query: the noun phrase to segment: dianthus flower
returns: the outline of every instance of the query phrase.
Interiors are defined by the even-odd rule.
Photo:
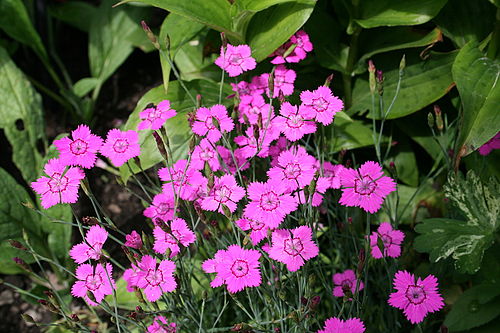
[[[244,231],[251,230],[249,237],[250,237],[251,241],[254,246],[260,243],[263,239],[267,237],[267,232],[269,228],[265,223],[255,220],[247,218],[242,218],[234,222]]]
[[[92,306],[96,306],[101,303],[105,296],[113,294],[113,289],[115,289],[115,282],[112,277],[112,267],[108,262],[106,265],[106,269],[100,264],[98,264],[94,267],[89,264],[84,264],[77,267],[76,272],[76,278],[78,279],[71,288],[72,296],[84,298],[87,303]],[[92,293],[96,302],[95,302],[88,297],[88,292]]]
[[[166,121],[167,120],[177,115],[176,111],[172,109],[169,101],[165,100],[156,105],[148,106],[147,108],[140,112],[139,116],[142,120],[138,126],[138,130],[142,130],[147,129],[157,130],[161,128]]]
[[[280,133],[276,125],[271,120],[268,125],[267,130],[263,129],[258,129],[258,139],[255,138],[254,132],[252,127],[248,127],[245,131],[246,136],[238,136],[234,138],[234,142],[241,147],[235,150],[235,154],[238,154],[244,158],[248,158],[252,157],[256,155],[263,158],[268,156],[269,151],[268,150],[271,143],[274,140],[278,137]]]
[[[264,73],[258,76],[254,76],[251,80],[251,82],[249,86],[252,94],[263,94],[267,91],[268,91],[269,78],[269,74],[268,73]]]
[[[39,194],[41,198],[41,204],[44,209],[46,209],[59,203],[75,203],[78,199],[78,190],[80,185],[80,181],[85,177],[84,173],[79,167],[72,167],[66,168],[66,165],[58,159],[50,159],[44,167],[44,172],[49,177],[43,176],[31,183],[31,186],[35,192]]]
[[[153,233],[155,240],[153,248],[157,253],[164,254],[168,248],[171,250],[170,259],[178,254],[180,250],[179,243],[186,247],[193,243],[196,239],[196,236],[192,230],[188,226],[186,222],[181,218],[176,218],[171,222],[169,226],[170,232],[165,232],[161,227],[157,226],[154,228]]]
[[[363,322],[358,318],[350,318],[344,321],[344,320],[334,317],[333,317],[326,320],[323,330],[318,330],[317,333],[361,333],[365,332],[365,327]]]
[[[314,121],[307,120],[304,118],[300,109],[298,111],[297,106],[292,105],[288,102],[286,102],[281,105],[280,116],[277,116],[275,122],[276,125],[289,141],[296,141],[302,138],[306,134],[310,134],[315,132],[317,128]]]
[[[401,309],[409,321],[414,324],[422,322],[427,313],[440,310],[444,305],[443,299],[438,291],[438,287],[437,278],[432,275],[427,276],[423,281],[419,277],[416,282],[414,275],[405,271],[398,271],[395,275],[393,282],[396,292],[390,294],[388,302],[391,306]]]
[[[134,292],[134,287],[137,287],[137,272],[139,271],[138,267],[133,264],[132,263],[131,268],[125,270],[122,276],[122,277],[127,283],[126,290],[129,292]]]
[[[199,145],[196,146],[191,154],[191,159],[190,168],[198,170],[202,170],[207,162],[209,166],[212,171],[216,171],[220,169],[220,165],[217,152],[209,140],[205,138],[200,141]]]
[[[393,230],[391,224],[387,222],[381,223],[376,232],[374,232],[370,235],[370,239],[371,253],[374,258],[379,259],[383,257],[391,257],[396,258],[400,256],[401,252],[401,244],[404,238],[404,233],[398,230]],[[379,237],[383,244],[383,254],[379,247],[378,243]]]
[[[254,182],[248,186],[248,197],[251,201],[247,205],[244,210],[244,217],[264,222],[270,228],[277,228],[283,221],[288,214],[296,210],[298,206],[296,199],[289,194],[286,194],[286,185],[281,182],[270,179],[266,183]]]
[[[240,103],[238,107],[239,113],[239,119],[240,123],[245,123],[247,118],[249,124],[254,125],[258,125],[259,115],[261,120],[264,125],[269,117],[269,114],[274,115],[274,113],[270,109],[270,105],[266,103],[263,97],[257,93],[253,95],[248,95],[241,97]]]
[[[313,46],[306,32],[301,30],[294,35],[290,38],[290,41],[284,44],[273,53],[272,56],[277,56],[270,62],[273,64],[282,64],[286,62],[291,63],[296,63],[306,58],[306,53],[313,51]],[[296,45],[295,49],[285,58],[284,57],[285,52],[293,45]]]
[[[259,261],[261,254],[256,250],[246,250],[237,245],[230,245],[228,249],[222,252],[218,252],[218,258],[203,263],[203,269],[208,272],[217,271],[218,285],[222,280],[227,286],[227,290],[232,293],[235,293],[242,290],[247,287],[258,287],[261,283],[260,263]]]
[[[168,321],[165,317],[161,316],[156,316],[154,319],[152,324],[147,327],[147,332],[150,333],[173,333],[177,332],[177,327],[176,323],[169,323]]]
[[[479,153],[484,156],[488,155],[492,150],[496,149],[500,149],[500,132],[498,132],[495,136],[486,143],[479,148]]]
[[[334,96],[329,87],[321,86],[312,92],[307,90],[302,92],[300,96],[302,103],[302,107],[304,115],[307,119],[314,119],[324,125],[332,123],[335,114],[343,109],[343,102],[338,97]]]
[[[224,70],[228,73],[230,77],[234,77],[239,75],[246,71],[254,69],[256,67],[256,63],[255,59],[251,57],[251,48],[247,45],[242,45],[234,46],[228,43],[226,47],[227,48],[221,47],[220,56],[215,60],[215,64]]]
[[[215,277],[210,284],[212,288],[215,288],[223,285],[225,282],[220,273],[220,266],[227,251],[225,250],[218,250],[215,254],[213,259],[209,259],[205,260],[202,264],[202,268],[205,273],[216,273]]]
[[[154,196],[152,204],[144,210],[144,216],[152,219],[155,224],[160,220],[165,222],[169,221],[174,217],[175,213],[174,209],[175,207],[175,200],[171,184],[167,184],[163,192]]]
[[[344,166],[340,164],[334,165],[332,163],[328,162],[324,162],[323,165],[323,175],[328,179],[329,183],[329,188],[335,189],[339,189],[341,186],[340,178],[340,174],[344,168]]]
[[[383,175],[382,167],[378,163],[371,161],[366,162],[357,170],[345,168],[340,174],[342,189],[342,195],[339,201],[340,204],[353,207],[356,206],[363,208],[366,212],[374,213],[380,209],[385,197],[396,189],[396,183],[389,177]]]
[[[233,120],[228,116],[227,110],[224,105],[217,104],[209,108],[202,107],[198,109],[197,108],[195,121],[192,125],[192,131],[196,134],[202,136],[206,136],[207,139],[213,143],[217,142],[222,136],[221,132],[229,132],[233,130],[234,126]],[[213,122],[213,117],[218,121],[218,127]]]
[[[126,241],[124,244],[125,246],[133,248],[138,249],[142,248],[143,245],[141,237],[134,229],[131,233],[126,235]]]
[[[247,169],[250,165],[250,163],[247,163],[247,158],[243,157],[240,151],[234,151],[233,154],[235,159],[234,160],[230,150],[222,146],[217,146],[217,151],[222,159],[225,165],[226,171],[234,174],[237,170],[237,166],[240,171]],[[235,163],[236,160],[236,165]]]
[[[236,84],[234,83],[230,83],[232,87],[232,89],[240,98],[240,99],[245,96],[251,95],[252,93],[252,91],[249,83],[245,81],[241,81]]]
[[[139,137],[137,132],[132,130],[125,131],[121,131],[118,129],[111,129],[107,134],[106,140],[100,150],[101,154],[109,158],[113,164],[117,167],[121,166],[130,159],[140,155]]]
[[[224,214],[223,205],[227,207],[232,214],[237,209],[237,204],[245,195],[245,189],[238,185],[233,175],[226,174],[220,177],[214,177],[214,187],[208,192],[207,196],[202,199],[201,204],[202,209],[210,211],[218,211],[219,213]]]
[[[333,275],[333,280],[334,284],[333,295],[337,297],[341,297],[348,296],[349,293],[353,295],[360,291],[365,287],[362,281],[359,281],[359,287],[358,284],[358,280],[355,275],[354,271],[349,269],[341,273],[337,273]]]
[[[312,229],[308,226],[301,226],[294,229],[283,229],[275,230],[272,234],[272,245],[269,251],[269,257],[282,263],[286,264],[288,270],[294,272],[304,265],[305,261],[317,256],[319,252],[319,248],[312,240]]]
[[[107,239],[109,233],[102,227],[97,225],[93,225],[87,232],[85,236],[85,241],[76,245],[74,245],[70,251],[70,256],[76,263],[80,264],[90,259],[99,260],[102,254],[102,248],[104,243]]]
[[[187,166],[187,160],[183,159],[178,161],[171,167],[167,167],[161,168],[158,172],[159,178],[167,183],[163,185],[163,192],[175,191],[183,200],[192,200],[196,199],[199,188],[205,185],[207,181],[200,172]]]
[[[267,174],[270,179],[283,182],[287,187],[287,191],[292,191],[309,185],[314,177],[316,171],[315,168],[316,159],[307,153],[305,149],[301,146],[293,147],[281,153],[278,158],[278,165],[268,170]]]
[[[274,75],[274,90],[272,93],[274,98],[278,97],[281,90],[284,96],[288,96],[292,94],[294,90],[294,84],[296,77],[296,73],[294,70],[288,69],[283,65],[279,65],[275,68]]]
[[[102,137],[92,134],[89,127],[85,125],[80,125],[71,133],[72,139],[65,137],[54,141],[53,143],[60,153],[59,159],[63,164],[67,165],[80,166],[84,168],[91,168],[95,165],[97,154],[103,143]]]
[[[275,144],[269,147],[269,156],[272,158],[271,163],[271,167],[274,167],[278,166],[278,158],[281,153],[281,152],[285,151],[288,145],[288,141],[284,136],[280,136],[277,140]]]
[[[163,260],[157,265],[156,259],[146,254],[139,263],[138,261],[137,282],[137,286],[145,291],[147,300],[151,302],[157,301],[164,292],[171,292],[176,289],[177,284],[173,275],[176,267],[175,262],[168,260]]]

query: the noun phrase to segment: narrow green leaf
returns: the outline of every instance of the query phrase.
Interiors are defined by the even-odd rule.
[[[39,166],[42,159],[36,148],[39,142],[43,148],[44,130],[44,124],[42,114],[42,107],[40,95],[33,88],[22,72],[17,68],[4,49],[0,47],[0,94],[2,102],[0,104],[0,128],[3,128],[4,132],[12,147],[13,153],[13,160],[27,182],[35,180],[39,172]]]
[[[500,75],[500,61],[490,59],[484,56],[474,43],[470,42],[462,48],[457,56],[452,68],[453,78],[455,81],[460,95],[463,108],[463,117],[457,146],[461,152],[461,157],[477,149],[500,131],[500,114],[497,109],[500,104],[500,84],[498,83]]]
[[[65,2],[53,4],[49,7],[49,11],[51,15],[60,20],[85,32],[89,32],[90,26],[91,26],[92,18],[97,14],[98,8],[86,2],[82,1],[69,1]]]
[[[96,78],[82,78],[73,85],[73,90],[75,94],[79,97],[82,97],[86,95],[98,85],[100,81],[100,79]]]

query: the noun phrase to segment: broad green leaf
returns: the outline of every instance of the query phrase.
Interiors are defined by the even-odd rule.
[[[447,315],[444,323],[451,332],[462,331],[483,325],[497,317],[500,313],[500,285],[496,284],[481,284],[466,290],[454,304],[451,310]]]
[[[496,177],[500,180],[500,168],[497,167],[500,165],[500,150],[494,150],[486,156],[483,156],[478,153],[474,153],[470,154],[463,159],[463,161],[468,170],[474,170],[479,176],[482,180],[486,180],[492,176]]]
[[[496,179],[492,178],[484,184],[471,170],[464,179],[461,174],[455,175],[451,173],[445,186],[445,193],[447,197],[466,219],[466,221],[447,219],[426,219],[414,229],[423,235],[416,237],[414,245],[417,251],[429,253],[431,261],[435,262],[450,257],[454,259],[456,268],[462,272],[473,274],[479,269],[484,252],[494,242],[494,234],[500,223],[500,203],[498,199],[500,192],[500,185]]]
[[[39,173],[39,168],[42,158],[37,149],[38,143],[43,143],[44,135],[44,124],[42,114],[42,107],[40,95],[33,88],[22,72],[17,68],[4,49],[0,47],[0,94],[1,98],[0,109],[0,128],[3,128],[4,132],[12,147],[13,153],[13,160],[27,182],[34,181]]]
[[[497,109],[500,104],[500,85],[498,82],[500,75],[500,62],[497,60],[492,60],[484,56],[474,43],[470,42],[462,48],[458,54],[452,68],[453,78],[455,81],[461,98],[463,109],[463,117],[457,146],[460,150],[460,157],[468,154],[477,149],[500,131],[500,114]]]
[[[397,145],[391,149],[391,153],[385,166],[388,167],[390,162],[394,162],[397,172],[397,178],[406,184],[414,187],[418,186],[419,175],[416,158],[415,154],[411,148],[408,141],[405,136],[401,136],[401,138]]]
[[[379,0],[375,1],[369,0],[361,0],[359,6],[361,14],[359,19],[355,20],[362,28],[372,28],[382,26],[419,25],[427,22],[437,15],[441,8],[446,4],[447,0],[401,0],[397,1],[387,0]]]
[[[434,160],[442,158],[442,151],[437,142],[432,135],[431,129],[429,127],[427,121],[427,114],[424,114],[424,112],[420,112],[403,118],[401,118],[395,121],[396,126],[397,126],[408,135],[411,139],[419,144]]]
[[[330,152],[337,152],[343,149],[352,149],[374,145],[372,129],[361,121],[353,120],[342,111],[336,114],[334,124],[325,129]]]
[[[60,20],[85,32],[89,32],[90,26],[91,26],[92,18],[97,15],[98,8],[86,2],[82,1],[68,1],[60,3],[53,4],[49,7],[49,11],[51,15]]]
[[[462,47],[469,41],[481,42],[494,29],[496,8],[485,0],[470,1],[468,0],[449,0],[448,2],[433,21],[436,23],[446,36],[453,40],[456,46]],[[478,17],[482,21],[478,25]]]
[[[396,50],[420,47],[426,46],[442,40],[442,32],[436,28],[429,32],[416,29],[412,27],[396,27],[390,28],[385,27],[381,28],[367,30],[363,30],[360,35],[359,42],[360,47],[359,54],[362,54],[353,72],[356,74],[362,73],[367,70],[367,62],[373,55]]]
[[[261,11],[275,5],[294,1],[296,0],[240,0],[235,2],[235,3],[239,8],[241,10],[245,10],[252,11],[256,12]]]
[[[121,277],[116,283],[116,303],[118,308],[131,311],[135,310],[139,302],[134,292],[127,291],[127,282]],[[113,295],[109,295],[104,298],[113,308],[115,304],[115,300]]]
[[[132,34],[141,28],[138,22],[139,18],[134,18],[138,13],[143,12],[143,9],[137,7],[123,8],[112,8],[114,0],[106,0],[101,3],[96,15],[91,18],[91,25],[89,31],[89,54],[90,70],[92,77],[97,78],[101,81],[101,84],[114,73],[119,66],[124,62],[133,50],[133,46],[129,39]]]
[[[240,41],[243,41],[243,36],[237,34],[231,31],[231,17],[230,13],[231,7],[230,2],[226,0],[212,0],[208,1],[202,0],[192,0],[188,1],[182,0],[126,0],[119,3],[120,4],[131,2],[137,2],[144,3],[167,10],[168,11],[190,19],[205,25],[216,30],[225,32],[230,36],[235,38]]]
[[[48,62],[47,54],[44,46],[28,15],[27,11],[22,0],[2,0],[0,3],[0,29],[4,30],[7,35],[33,49],[36,54],[45,62]]]
[[[314,8],[316,1],[312,0],[303,0],[290,3],[286,3],[271,7],[255,14],[249,24],[246,39],[247,44],[249,44],[252,50],[252,55],[257,61],[261,61],[267,57],[290,38],[309,18]]]
[[[82,78],[73,85],[73,90],[75,94],[79,97],[82,97],[86,95],[98,85],[100,81],[98,78]]]
[[[162,86],[155,87],[146,93],[139,101],[136,107],[129,117],[124,128],[125,130],[136,129],[140,121],[139,114],[149,103],[158,103],[163,100],[167,99],[171,102],[171,107],[177,111],[177,116],[168,120],[165,126],[170,143],[173,156],[172,157],[174,161],[186,157],[188,148],[192,133],[188,123],[187,113],[195,109],[195,105],[180,85],[178,81],[172,81],[169,85],[168,93],[166,93]],[[157,148],[156,143],[152,135],[150,130],[144,130],[139,132],[139,140],[141,147],[141,152],[140,159],[143,169],[147,169],[159,163],[163,160]],[[210,106],[218,102],[219,90],[219,85],[205,80],[195,80],[193,81],[184,83],[189,91],[194,96],[201,94],[204,105]],[[121,166],[120,171],[123,180],[126,182],[130,176],[130,172],[127,166]],[[226,85],[223,91],[223,96],[231,94],[231,89]],[[131,167],[134,173],[140,172],[139,168],[134,163],[130,163]]]
[[[406,67],[401,82],[400,90],[393,107],[391,111],[388,115],[387,119],[399,118],[411,114],[436,101],[448,92],[453,86],[453,80],[451,74],[451,68],[457,52],[443,53],[437,53],[431,52],[428,60],[421,60],[417,53],[406,53]],[[384,73],[384,104],[387,108],[394,96],[396,91],[399,75],[399,61],[392,57],[386,57],[386,60],[382,60],[374,62],[378,69],[382,69]],[[353,114],[357,112],[363,112],[372,108],[371,97],[367,77],[361,77],[356,80],[353,91],[353,104],[348,113]],[[391,64],[386,67],[385,62],[390,60]],[[380,114],[375,117],[380,120]],[[369,117],[372,117],[371,111]]]

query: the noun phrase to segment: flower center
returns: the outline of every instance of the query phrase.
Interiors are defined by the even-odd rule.
[[[202,148],[199,154],[199,158],[204,161],[206,161],[211,160],[214,156],[214,151],[208,148],[204,149]]]
[[[229,201],[231,193],[232,193],[231,189],[229,188],[225,185],[224,185],[219,188],[215,190],[214,197],[215,195],[215,200],[220,203],[225,203],[228,201]]]
[[[273,211],[278,207],[280,203],[278,195],[275,192],[271,191],[261,195],[260,202],[260,208],[266,211]]]
[[[299,164],[297,163],[290,163],[286,165],[286,166],[283,170],[283,172],[286,178],[289,179],[296,179],[300,176],[301,172],[301,168]]]
[[[156,211],[158,215],[165,215],[172,209],[171,205],[167,202],[162,202],[156,206]]]
[[[249,224],[252,230],[254,231],[258,231],[263,229],[265,225],[265,224],[259,221],[253,220],[249,220]]]
[[[327,108],[328,104],[326,100],[324,98],[320,97],[316,99],[314,99],[312,104],[316,111],[319,112],[324,112]]]
[[[93,291],[94,291],[100,288],[102,285],[103,284],[102,279],[100,276],[101,275],[95,274],[97,275],[88,275],[85,281],[85,285],[88,290]]]
[[[100,256],[103,243],[97,242],[93,244],[91,244],[91,246],[86,252],[87,256],[95,260],[101,259],[100,258]]]
[[[56,173],[52,174],[51,178],[48,183],[51,192],[55,193],[59,193],[65,191],[68,185],[69,181],[68,177],[64,176],[63,176],[59,173]]]
[[[248,264],[245,260],[237,259],[237,261],[236,259],[232,265],[231,270],[231,271],[234,276],[239,278],[244,276],[248,274],[249,268]]]
[[[286,123],[288,127],[293,128],[300,128],[304,123],[304,119],[299,115],[292,115],[287,119]]]
[[[113,150],[118,153],[123,153],[128,150],[129,144],[129,143],[127,139],[117,139],[113,145]]]
[[[157,287],[163,280],[163,275],[161,271],[162,270],[157,270],[149,269],[147,274],[145,278],[149,285]]]
[[[383,234],[380,236],[381,238],[385,248],[389,247],[392,243],[393,244],[392,240],[392,236],[391,238],[390,236],[386,234]]]
[[[275,86],[281,86],[284,82],[285,84],[285,77],[282,75],[277,75],[275,76],[275,80],[274,82]]]
[[[228,61],[233,65],[240,65],[243,61],[244,60],[241,56],[240,54],[231,54],[229,57]]]
[[[81,139],[77,139],[70,144],[70,149],[73,154],[77,155],[81,155],[87,152],[88,146],[88,144],[82,140]]]
[[[295,256],[299,255],[303,249],[303,245],[300,239],[298,238],[292,238],[290,239],[285,239],[284,244],[284,250],[288,255]]]
[[[350,279],[346,279],[342,281],[341,284],[343,290],[345,289],[350,290],[352,287],[353,281],[349,280]]]
[[[376,183],[372,179],[370,176],[363,176],[360,178],[355,179],[354,189],[357,194],[364,195],[369,195],[373,193],[377,187]]]
[[[154,109],[150,111],[148,115],[148,119],[151,121],[158,119],[161,117],[162,113],[161,111],[155,108]]]
[[[405,295],[409,302],[416,305],[423,303],[426,299],[426,294],[423,288],[423,287],[416,285],[409,285],[406,290]]]
[[[212,119],[213,118],[209,117],[205,120],[204,124],[205,123],[206,128],[210,131],[215,129],[215,126],[213,124]]]

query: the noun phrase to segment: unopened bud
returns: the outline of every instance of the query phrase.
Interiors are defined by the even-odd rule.
[[[157,147],[160,153],[167,162],[168,160],[168,155],[165,148],[163,141],[159,134],[155,131],[152,132],[153,136],[156,142]]]
[[[327,77],[325,81],[324,86],[329,87],[331,83],[332,79],[333,80],[334,75],[333,73],[331,74]]]
[[[22,259],[18,257],[15,257],[11,259],[20,267],[25,270],[29,272],[31,272],[31,269],[29,265]]]
[[[268,78],[268,83],[269,95],[270,97],[274,96],[274,78],[275,80],[274,67],[270,74]]]
[[[97,225],[99,224],[99,220],[98,222],[97,218],[89,216],[84,216],[82,219],[82,223],[86,225],[91,226]]]
[[[80,320],[78,316],[78,315],[73,313],[73,314],[70,315],[71,320],[75,322],[79,322]]]
[[[231,219],[232,215],[231,211],[230,210],[226,205],[222,204],[222,206],[221,206],[225,216],[229,219]]]
[[[318,296],[313,296],[310,300],[309,306],[311,310],[315,310],[316,308],[319,304],[321,300],[321,297],[317,295]]]
[[[444,126],[443,122],[442,113],[440,108],[438,105],[434,105],[434,112],[436,121],[436,125],[437,129],[441,132],[443,130]]]
[[[201,94],[197,94],[196,97],[196,108],[200,108],[202,105],[202,96]]]
[[[23,245],[23,244],[18,241],[14,240],[9,240],[10,245],[15,248],[25,251],[29,250]]]
[[[400,75],[402,75],[406,66],[406,59],[405,54],[404,54],[401,60],[399,65],[399,69]]]
[[[154,46],[155,48],[159,50],[160,48],[160,46],[158,42],[156,37],[149,27],[145,21],[141,21],[141,24],[144,31],[145,31],[148,38]]]
[[[227,45],[228,42],[224,32],[221,32],[220,35],[222,43],[222,48],[223,46],[224,50],[226,49]]]
[[[434,121],[434,117],[432,113],[430,112],[429,111],[427,118],[428,125],[431,129],[433,128],[435,123]]]
[[[139,157],[135,157],[133,158],[134,162],[139,169],[143,169],[142,168],[141,162]]]
[[[381,97],[383,94],[383,86],[384,80],[383,71],[381,70],[377,70],[376,72],[376,76],[377,86],[378,93]]]
[[[29,324],[33,324],[37,325],[37,323],[35,321],[30,315],[26,314],[22,314],[21,316],[24,321]]]
[[[376,69],[372,60],[369,60],[368,66],[369,74],[369,83],[370,93],[373,95],[375,92],[376,87],[377,83],[376,84],[376,79],[375,72],[376,74]]]

